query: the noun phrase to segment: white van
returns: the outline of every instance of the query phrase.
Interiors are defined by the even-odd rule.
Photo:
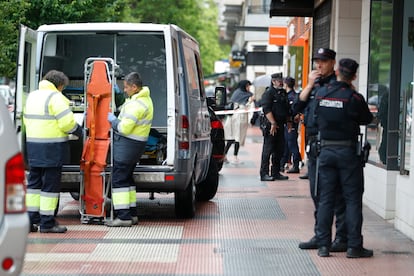
[[[139,72],[145,85],[149,86],[154,106],[153,126],[166,140],[166,147],[155,164],[143,162],[136,166],[135,177],[137,192],[147,192],[151,194],[161,192],[173,192],[175,196],[175,209],[177,217],[194,217],[196,199],[214,197],[218,184],[218,175],[217,166],[212,158],[212,150],[210,118],[203,82],[203,77],[198,42],[177,26],[173,25],[122,23],[77,23],[71,24],[43,25],[35,31],[21,25],[20,34],[18,73],[16,88],[16,125],[21,135],[24,130],[21,121],[24,101],[28,93],[36,89],[39,81],[45,73],[52,69],[64,72],[70,78],[70,84],[64,92],[73,102],[73,111],[82,115],[84,111],[84,64],[87,59],[93,57],[113,59],[116,66],[116,83],[123,91],[123,77],[133,71]],[[62,192],[68,191],[75,195],[79,190],[80,173],[79,164],[83,145],[81,141],[72,141],[70,161],[63,167]],[[24,135],[21,136],[24,149]]]
[[[1,147],[0,156],[0,248],[0,275],[19,275],[22,269],[26,249],[27,237],[29,230],[29,218],[26,212],[25,197],[25,175],[23,158],[16,138],[15,131],[9,112],[1,97],[0,98],[0,143]]]

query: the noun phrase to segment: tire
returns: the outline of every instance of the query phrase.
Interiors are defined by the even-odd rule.
[[[179,191],[175,192],[175,213],[177,218],[192,218],[195,216],[196,206],[196,195],[195,178],[193,174],[190,181],[190,182],[187,187],[184,191]]]
[[[200,183],[197,187],[196,196],[197,201],[208,201],[212,199],[216,195],[218,187],[219,181],[218,167],[217,163],[215,159],[211,158],[206,179]]]

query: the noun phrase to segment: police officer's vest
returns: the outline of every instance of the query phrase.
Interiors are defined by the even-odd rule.
[[[306,135],[309,136],[316,136],[318,132],[318,128],[316,120],[314,115],[315,113],[316,107],[318,104],[315,98],[316,93],[321,89],[327,85],[336,81],[336,77],[335,74],[331,74],[331,75],[325,78],[318,79],[315,83],[314,87],[309,96],[308,102],[305,109],[304,110],[304,124],[306,127]]]
[[[356,92],[350,88],[346,83],[335,83],[335,85],[329,85],[319,89],[316,95],[315,119],[317,123],[320,134],[320,138],[324,140],[349,140],[356,141],[359,130],[359,126],[357,122],[351,118],[349,112],[353,95]]]
[[[287,117],[290,115],[290,107],[288,98],[286,90],[285,90],[281,88],[275,88],[277,89],[273,89],[273,98],[272,109],[272,113],[277,121],[282,123],[286,122]]]

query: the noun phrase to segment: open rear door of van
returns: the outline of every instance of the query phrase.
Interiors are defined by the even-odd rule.
[[[38,72],[36,72],[36,65],[37,31],[31,29],[23,25],[20,25],[19,35],[18,56],[17,71],[15,97],[14,120],[19,140],[20,145],[24,154],[24,146],[25,140],[24,129],[22,125],[22,114],[26,99],[29,92],[34,90],[37,88],[39,79]]]

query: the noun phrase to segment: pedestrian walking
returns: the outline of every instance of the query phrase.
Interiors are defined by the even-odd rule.
[[[330,256],[331,246],[331,230],[334,214],[334,209],[338,191],[342,191],[346,208],[345,217],[347,228],[347,258],[373,257],[373,251],[363,248],[363,238],[361,233],[362,225],[362,197],[364,189],[363,178],[363,165],[361,161],[362,153],[362,139],[360,139],[360,125],[367,125],[372,121],[373,117],[362,95],[356,92],[351,82],[356,78],[356,74],[359,64],[354,60],[346,58],[339,61],[339,66],[336,71],[337,80],[318,90],[316,94],[316,102],[315,115],[319,134],[320,152],[318,157],[319,167],[318,189],[320,193],[320,199],[317,214],[317,224],[316,229],[318,244],[318,255],[322,257]]]
[[[230,160],[237,165],[239,162],[238,155],[240,146],[244,145],[247,133],[248,123],[248,112],[237,112],[231,115],[227,115],[225,121],[224,125],[225,139],[227,142],[225,148],[226,156],[232,144],[234,145],[233,160]],[[242,111],[249,108],[254,101],[254,94],[250,90],[251,82],[248,80],[243,80],[239,82],[237,89],[233,93],[229,101],[233,104],[235,111]],[[227,156],[225,160],[228,161]]]
[[[63,89],[68,85],[69,79],[62,71],[50,70],[39,83],[39,89],[29,93],[24,110],[24,120],[26,139],[27,155],[29,167],[29,171],[26,198],[26,203],[30,221],[30,232],[37,232],[39,227],[41,233],[65,233],[68,229],[64,226],[58,225],[54,215],[58,205],[61,186],[61,177],[62,165],[69,156],[69,134],[72,134],[80,140],[82,136],[82,127],[76,123],[74,115],[69,106],[69,101],[62,93]]]
[[[136,205],[136,186],[133,178],[133,174],[135,167],[145,150],[153,119],[153,105],[149,88],[143,84],[140,74],[136,72],[132,72],[125,77],[124,84],[124,91],[128,97],[120,108],[120,113],[117,118],[113,113],[108,113],[108,119],[114,131],[112,144],[113,150],[112,187],[112,199],[114,208],[115,218],[105,224],[110,227],[128,227],[138,223],[138,219]]]
[[[317,213],[319,209],[319,191],[316,187],[316,182],[317,164],[316,160],[317,156],[317,137],[318,131],[315,118],[313,116],[316,105],[315,95],[317,91],[332,82],[336,81],[336,77],[334,69],[335,64],[336,52],[327,48],[319,48],[313,57],[316,68],[309,73],[308,83],[299,95],[298,99],[294,104],[293,108],[295,113],[304,113],[305,136],[308,172],[310,188],[310,193],[315,207],[314,211],[315,225],[314,230],[315,234],[310,240],[299,244],[299,248],[304,249],[318,249],[318,243],[316,233],[317,217]],[[335,215],[336,235],[331,247],[331,252],[343,252],[347,250],[347,229],[345,223],[345,204],[341,193],[338,191],[335,207]]]

